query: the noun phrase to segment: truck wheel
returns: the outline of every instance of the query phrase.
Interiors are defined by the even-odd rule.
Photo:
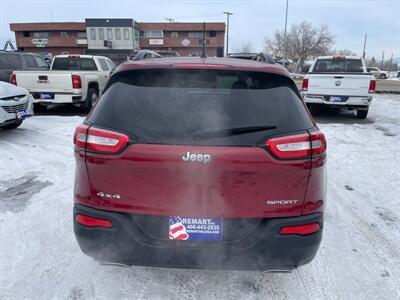
[[[367,117],[368,113],[368,109],[366,110],[357,110],[357,118],[360,119],[365,119]]]
[[[384,74],[380,74],[380,77],[378,78],[382,79],[386,79],[386,75]]]
[[[83,107],[86,112],[89,112],[93,106],[96,102],[98,98],[98,94],[95,88],[89,88],[86,99],[84,103]]]
[[[0,127],[2,129],[6,130],[15,129],[19,127],[22,123],[24,121],[20,120],[18,121],[17,121],[13,123]]]

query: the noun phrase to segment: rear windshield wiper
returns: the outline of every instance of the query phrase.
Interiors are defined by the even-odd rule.
[[[194,132],[193,137],[193,139],[197,140],[201,139],[214,138],[230,136],[243,134],[261,131],[276,129],[278,127],[276,126],[247,126],[243,127],[236,127],[224,129],[211,130],[207,131],[206,130],[202,131],[198,131]]]

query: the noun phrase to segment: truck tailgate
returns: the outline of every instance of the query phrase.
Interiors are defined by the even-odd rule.
[[[317,74],[309,73],[309,79],[308,94],[323,95],[353,96],[364,96],[368,95],[369,85],[370,81],[372,78],[370,74]]]
[[[72,84],[71,73],[60,71],[15,71],[16,77],[17,85],[26,88],[30,92],[73,92]]]

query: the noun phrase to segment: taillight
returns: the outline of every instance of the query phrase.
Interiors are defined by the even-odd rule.
[[[286,226],[281,228],[280,230],[280,234],[283,235],[309,235],[318,232],[320,229],[320,224],[318,223],[309,223],[311,224],[298,225]]]
[[[15,74],[11,74],[10,77],[10,83],[14,85],[17,85],[16,75]]]
[[[75,89],[80,89],[82,88],[81,77],[78,75],[71,75],[72,81],[72,88]]]
[[[129,141],[129,137],[127,135],[120,133],[93,127],[89,127],[85,125],[81,125],[76,128],[74,136],[74,143],[77,147],[85,149],[88,151],[95,152],[110,154],[117,153],[121,150],[127,145]]]
[[[374,93],[376,89],[376,82],[375,80],[371,80],[369,86],[369,93]]]
[[[98,218],[80,214],[77,214],[75,218],[76,222],[87,227],[101,227],[110,228],[112,227],[112,223],[110,220]]]
[[[304,78],[302,83],[302,87],[301,90],[304,91],[308,91],[309,78],[308,80],[308,78]]]
[[[322,155],[326,150],[326,142],[324,134],[319,131],[309,133],[287,136],[269,139],[265,144],[274,156],[280,159],[301,159],[311,157],[316,157]]]

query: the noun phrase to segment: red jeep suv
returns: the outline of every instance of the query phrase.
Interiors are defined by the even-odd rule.
[[[76,166],[73,219],[76,238],[83,252],[100,261],[136,265],[175,267],[262,270],[290,270],[311,261],[316,254],[322,237],[323,210],[326,199],[326,141],[309,114],[289,73],[282,66],[228,58],[173,58],[138,61],[121,65],[111,77],[101,98],[82,125],[78,126],[74,135]]]

